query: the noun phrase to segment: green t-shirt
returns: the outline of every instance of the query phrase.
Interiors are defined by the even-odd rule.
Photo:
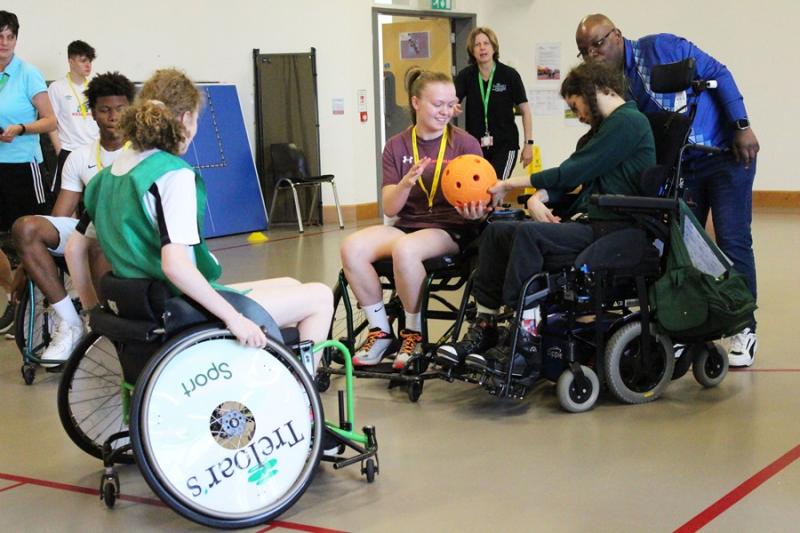
[[[587,212],[593,219],[613,219],[619,217],[588,203],[591,194],[641,195],[640,178],[642,171],[656,164],[656,155],[653,135],[648,119],[637,108],[635,102],[630,101],[615,110],[602,122],[594,136],[560,165],[531,175],[530,181],[534,187],[548,190],[549,196],[553,199],[582,185],[582,190],[569,211],[575,212]]]

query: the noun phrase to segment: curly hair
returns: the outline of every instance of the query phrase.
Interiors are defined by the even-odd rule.
[[[591,115],[591,122],[593,127],[597,126],[603,121],[597,105],[596,92],[600,91],[606,94],[613,92],[620,96],[624,96],[626,89],[626,83],[622,72],[613,66],[598,62],[587,62],[572,68],[562,83],[560,93],[565,100],[570,96],[581,96],[586,102]]]
[[[186,132],[181,119],[183,113],[199,112],[203,102],[202,94],[184,73],[176,69],[160,69],[143,85],[134,104],[126,110],[121,119],[121,129],[138,151],[156,148],[177,155],[186,138]]]
[[[466,49],[469,63],[473,64],[477,62],[474,56],[474,50],[475,42],[479,34],[482,34],[486,36],[492,45],[494,52],[492,57],[496,63],[499,59],[499,42],[494,31],[487,27],[476,27],[471,30],[468,36],[466,44]]]
[[[85,93],[87,99],[88,107],[94,112],[98,98],[109,96],[122,96],[126,97],[129,103],[133,101],[135,96],[135,88],[132,82],[128,78],[116,71],[100,74],[93,78],[89,83]]]

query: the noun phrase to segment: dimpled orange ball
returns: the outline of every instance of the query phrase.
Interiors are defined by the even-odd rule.
[[[460,207],[470,202],[476,201],[485,203],[491,201],[491,194],[487,192],[489,188],[496,184],[497,178],[494,168],[487,160],[479,156],[471,155],[462,155],[450,161],[444,171],[441,184],[444,197],[453,207]]]

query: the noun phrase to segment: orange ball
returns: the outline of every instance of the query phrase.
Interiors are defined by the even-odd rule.
[[[448,202],[455,207],[460,207],[470,202],[480,202],[487,203],[491,201],[491,195],[487,190],[497,183],[497,176],[494,168],[487,160],[480,156],[469,154],[457,157],[449,162],[444,171],[441,184],[443,195]]]

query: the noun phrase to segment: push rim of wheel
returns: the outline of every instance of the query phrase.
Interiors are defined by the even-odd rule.
[[[141,390],[137,390],[132,421],[135,445],[140,441],[137,457],[155,477],[159,486],[184,509],[175,509],[202,524],[206,518],[227,523],[244,521],[271,513],[280,514],[301,495],[313,475],[319,459],[322,425],[322,410],[311,379],[285,348],[271,341],[267,351],[243,347],[217,330],[193,334],[162,352],[139,379]],[[145,475],[152,488],[155,480]]]
[[[111,434],[127,430],[127,425],[124,420],[124,409],[121,386],[123,378],[120,364],[114,344],[105,337],[100,337],[96,334],[89,334],[76,348],[75,352],[81,352],[81,356],[70,357],[63,373],[58,393],[58,407],[62,424],[70,437],[79,447],[94,457],[102,458],[102,445]],[[115,447],[121,447],[130,441],[126,438],[114,441]],[[120,462],[133,462],[132,454],[120,457]]]

